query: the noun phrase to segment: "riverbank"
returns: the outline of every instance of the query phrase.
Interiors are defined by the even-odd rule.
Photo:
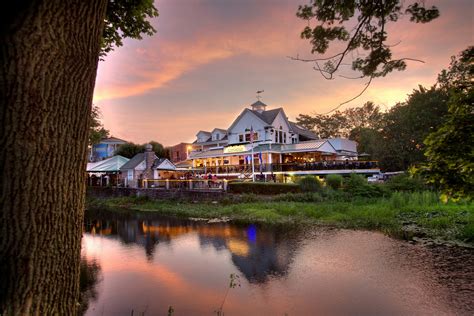
[[[205,202],[201,201],[151,200],[145,197],[132,197],[88,199],[87,208],[91,211],[103,209],[107,209],[124,212],[132,211],[149,212],[156,212],[163,215],[191,218],[229,220],[243,223],[320,225],[344,228],[374,230],[381,231],[391,236],[409,240],[420,238],[443,242],[447,241],[470,245],[474,245],[474,202],[441,203],[434,192],[415,192],[413,193],[396,193],[387,198],[359,198],[348,201],[322,200],[317,196],[309,194],[287,194],[269,197],[263,197],[252,195],[241,195],[218,201]]]

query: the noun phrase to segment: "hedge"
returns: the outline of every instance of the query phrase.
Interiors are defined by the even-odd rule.
[[[263,194],[267,194],[271,195],[273,194],[294,193],[301,192],[300,187],[296,184],[273,183],[255,182],[229,182],[228,186],[229,192],[234,193],[246,193]]]

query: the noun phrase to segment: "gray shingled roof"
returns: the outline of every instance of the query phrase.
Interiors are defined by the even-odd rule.
[[[315,140],[320,138],[313,132],[298,126],[297,123],[289,121],[290,126],[294,133],[298,134],[310,139],[314,139]]]
[[[270,125],[272,124],[278,114],[282,109],[283,108],[279,108],[270,110],[266,111],[262,111],[260,114],[258,111],[251,110],[252,112],[265,122]]]
[[[145,160],[145,153],[140,153],[138,154],[137,154],[120,168],[120,170],[133,169]]]

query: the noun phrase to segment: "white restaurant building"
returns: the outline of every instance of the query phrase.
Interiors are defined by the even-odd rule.
[[[297,175],[312,174],[323,175],[333,173],[341,174],[355,172],[363,174],[369,174],[380,173],[376,162],[366,161],[358,161],[357,144],[353,141],[343,138],[321,139],[315,134],[288,120],[283,108],[266,110],[267,105],[259,100],[243,110],[228,129],[215,128],[212,132],[199,131],[188,156],[192,163],[192,169],[198,172],[215,174],[219,177],[231,178],[240,177],[251,178],[252,171],[251,166],[252,152],[253,150],[254,167],[255,173],[259,175]]]

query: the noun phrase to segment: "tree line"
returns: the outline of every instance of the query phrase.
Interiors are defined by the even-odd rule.
[[[412,169],[416,173],[425,176],[427,181],[443,189],[451,197],[471,195],[474,187],[474,116],[473,100],[474,47],[470,46],[457,56],[453,56],[449,68],[441,71],[435,85],[429,88],[420,86],[413,91],[404,102],[400,102],[385,112],[377,105],[370,101],[361,106],[335,112],[331,115],[316,115],[300,114],[297,118],[298,124],[318,134],[321,138],[346,137],[357,142],[359,153],[370,154],[370,159],[378,160],[382,171],[395,171]]]

